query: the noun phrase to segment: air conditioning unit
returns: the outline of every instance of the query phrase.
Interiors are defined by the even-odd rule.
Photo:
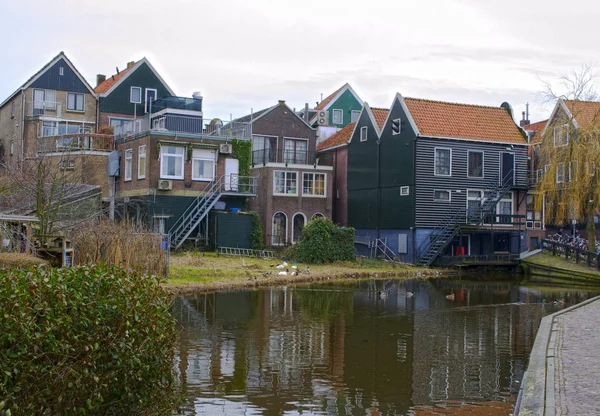
[[[329,112],[327,111],[318,111],[317,116],[317,125],[328,125],[329,123]]]
[[[165,180],[161,179],[158,183],[158,189],[161,190],[171,190],[172,188],[172,180]]]
[[[232,150],[232,145],[227,143],[228,144],[221,144],[219,150],[220,153],[225,154],[231,154],[233,149]]]

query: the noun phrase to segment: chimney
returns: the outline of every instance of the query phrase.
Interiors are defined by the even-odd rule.
[[[308,118],[308,114],[309,104],[307,103],[305,103],[304,116],[305,121],[308,122],[309,116]]]
[[[285,104],[285,100],[279,100],[278,103],[279,101],[279,105],[284,106]]]
[[[97,74],[96,82],[96,86],[100,85],[100,84],[106,80],[106,75],[101,74]]]
[[[526,107],[526,111],[523,111],[522,114],[522,119],[520,122],[520,126],[523,127],[529,124],[530,124],[529,115],[529,105],[527,102]]]
[[[127,69],[128,69],[132,68],[135,64],[135,61],[131,61],[127,63]]]

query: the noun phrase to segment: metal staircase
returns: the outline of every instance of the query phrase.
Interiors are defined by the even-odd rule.
[[[475,210],[457,209],[449,211],[436,226],[430,239],[425,241],[419,248],[418,253],[424,253],[419,257],[418,264],[424,266],[429,266],[448,245],[458,233],[463,226],[468,225],[478,225],[482,224],[499,202],[504,194],[513,187],[512,180],[508,183],[513,176],[513,172],[509,172],[500,182],[497,177],[488,183],[483,189],[485,193],[483,202]]]
[[[169,231],[171,247],[175,249],[179,248],[190,235],[199,225],[220,198],[223,192],[223,186],[225,182],[225,176],[221,176],[218,180],[213,182],[209,189],[205,190],[204,196],[200,196],[195,199],[186,210],[178,219]]]

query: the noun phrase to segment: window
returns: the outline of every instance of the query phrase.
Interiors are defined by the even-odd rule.
[[[59,74],[60,76],[64,76],[64,67],[60,66],[62,67],[59,67]]]
[[[496,206],[495,213],[497,217],[491,214],[482,219],[484,224],[498,223],[503,224],[512,224],[513,196],[512,192],[509,192],[504,194]],[[469,189],[467,192],[467,223],[477,224],[477,223],[481,222],[481,213],[479,209],[481,205],[483,205],[486,200],[492,197],[490,192],[481,190],[473,190]]]
[[[272,245],[284,245],[287,240],[287,219],[286,215],[282,212],[278,212],[273,215],[272,232]]]
[[[292,237],[292,242],[295,242],[301,237],[303,228],[306,224],[306,217],[301,213],[296,213],[293,218]]]
[[[146,88],[145,93],[145,111],[146,113],[151,111],[151,106],[153,102],[157,99],[157,91],[156,89]]]
[[[357,122],[360,116],[361,112],[360,110],[352,110],[351,113],[351,122]]]
[[[480,151],[468,151],[468,177],[472,177],[481,178],[484,176],[484,168],[483,170],[484,162],[484,153]]]
[[[535,194],[528,194],[526,198],[526,228],[541,228],[542,212],[535,207],[539,204],[539,198],[541,198],[541,195]]]
[[[339,109],[333,109],[333,124],[343,124],[343,110]]]
[[[213,181],[215,173],[215,152],[211,150],[203,149],[193,149],[192,160],[192,180],[207,181]]]
[[[52,110],[56,109],[56,90],[33,89],[33,115],[43,115],[46,109],[50,109]]]
[[[284,139],[284,163],[301,164],[308,164],[307,151],[308,141],[301,139]]]
[[[11,105],[11,115],[10,117],[12,120],[15,116],[15,109],[16,105],[14,101]]]
[[[290,195],[295,196],[298,194],[297,189],[297,172],[281,171],[274,171],[274,195]]]
[[[409,194],[409,186],[404,186],[400,187],[400,196],[408,196]]]
[[[183,169],[185,147],[179,146],[174,146],[162,145],[160,149],[161,156],[160,163],[160,177],[167,179],[184,179]]]
[[[58,135],[58,130],[57,126],[58,124],[57,122],[47,121],[43,121],[42,124],[42,130],[41,137],[49,137]]]
[[[125,167],[124,172],[125,172],[124,176],[124,180],[129,182],[132,178],[132,155],[133,149],[127,149],[125,152]]]
[[[84,110],[85,98],[84,94],[74,93],[69,93],[71,92],[67,93],[67,110],[70,111],[79,111],[83,112]]]
[[[565,124],[561,126],[555,126],[554,129],[554,146],[564,146],[568,145],[569,141],[569,124]]]
[[[260,163],[277,162],[277,137],[262,136],[256,135],[252,139],[252,147],[253,151],[252,158],[253,163]]]
[[[125,125],[125,123],[131,123],[132,121],[131,119],[123,118],[119,118],[109,117],[109,125],[114,128],[118,128]]]
[[[596,166],[595,162],[588,162],[586,165],[586,169],[587,175],[592,176],[595,174],[596,170]]]
[[[155,216],[154,218],[153,216],[154,228],[155,232],[159,234],[166,234],[167,230],[166,227],[166,223],[168,219],[168,217],[162,216]]]
[[[392,130],[392,134],[395,135],[399,135],[401,132],[401,119],[399,118],[392,120],[392,125],[391,123]]]
[[[14,142],[15,141],[11,140],[10,145],[10,155],[12,156],[14,153]]]
[[[569,162],[568,167],[568,174],[567,181],[570,182],[576,180],[577,180],[577,170],[578,164],[576,160],[574,161]]]
[[[451,149],[437,148],[435,150],[435,156],[434,160],[435,168],[434,172],[435,176],[451,176]]]
[[[483,191],[479,190],[467,190],[467,223],[479,223],[479,209],[482,204],[484,200],[484,196]]]
[[[367,141],[367,139],[368,127],[366,126],[362,127],[361,126],[360,133],[360,141],[362,142]]]
[[[451,198],[451,192],[448,190],[434,190],[434,201],[450,202]]]
[[[322,173],[308,173],[304,172],[303,175],[303,196],[326,196],[325,189],[326,174]]]
[[[138,149],[138,179],[144,179],[146,175],[146,145],[141,145]]]
[[[557,165],[555,177],[556,179],[556,183],[563,183],[565,180],[565,165],[564,163],[560,163]]]
[[[142,88],[140,87],[133,87],[133,85],[130,89],[130,103],[134,103],[139,104],[142,102]]]
[[[496,209],[498,216],[496,222],[500,224],[512,224],[513,204],[513,197],[512,193],[508,193],[503,195],[498,204]]]

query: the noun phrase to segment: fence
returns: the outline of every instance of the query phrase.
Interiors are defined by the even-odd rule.
[[[555,256],[561,256],[568,260],[570,259],[575,260],[576,263],[580,263],[587,264],[588,267],[594,267],[598,270],[600,270],[600,254],[581,249],[568,244],[566,244],[544,239],[541,244],[542,251],[546,251]]]

